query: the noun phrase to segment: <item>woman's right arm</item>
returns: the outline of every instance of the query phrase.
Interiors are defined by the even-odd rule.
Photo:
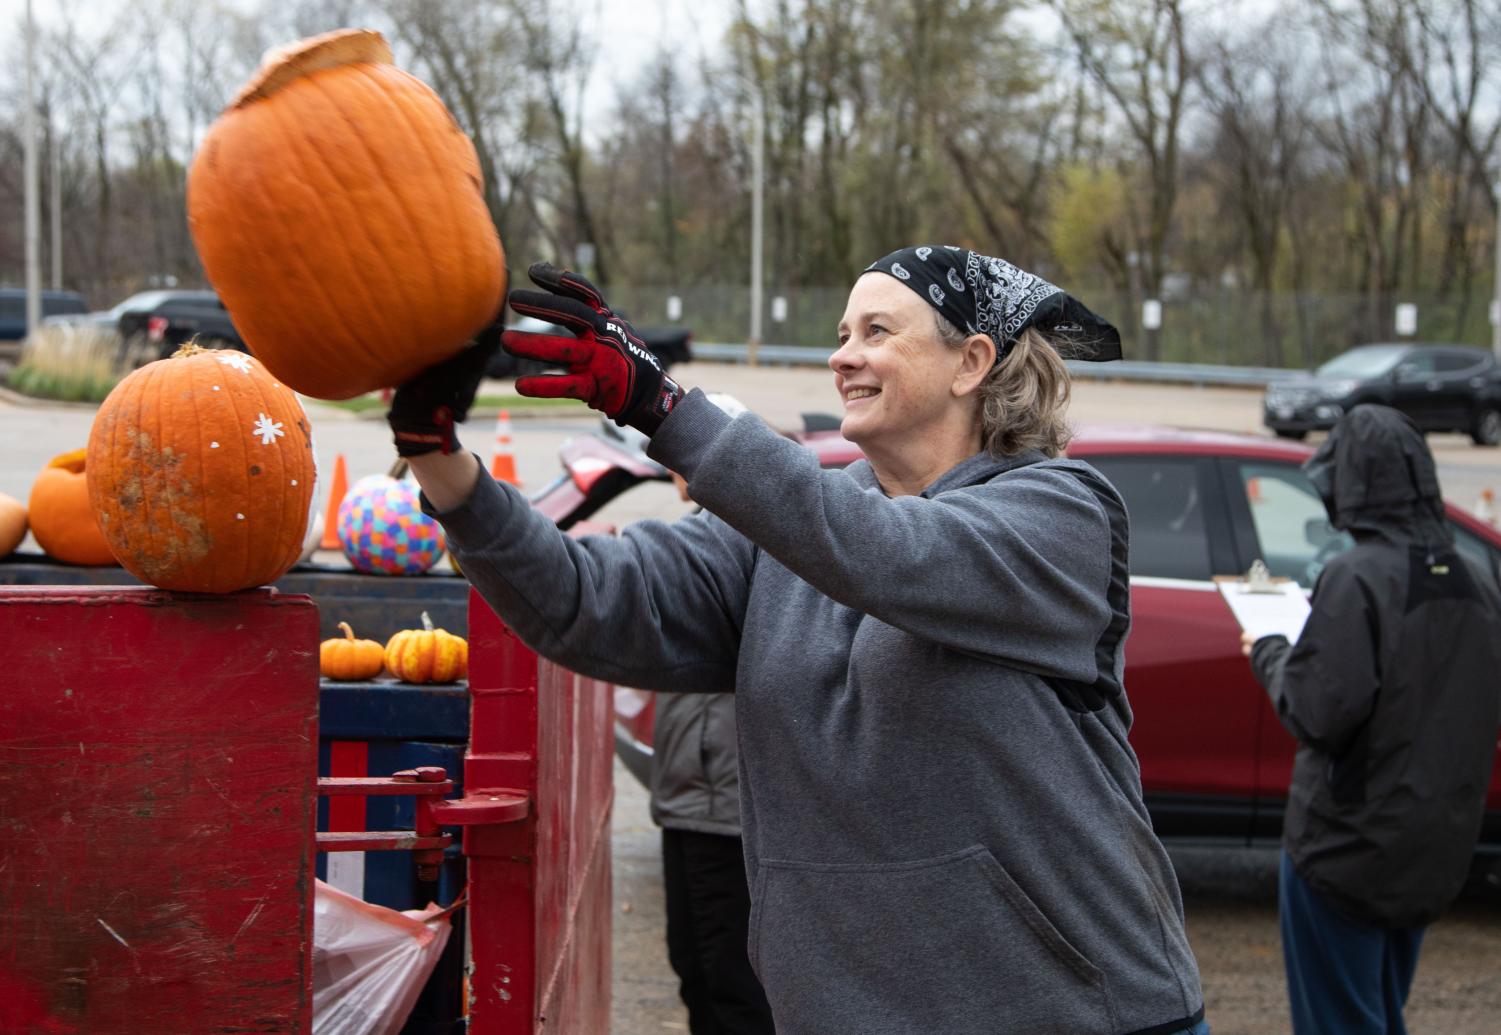
[[[464,574],[503,620],[535,651],[581,674],[637,687],[684,692],[732,690],[754,551],[748,540],[705,513],[673,522],[635,522],[618,535],[568,536],[530,506],[519,492],[492,479],[471,453],[412,457],[411,467],[423,489],[424,510],[442,523]]]

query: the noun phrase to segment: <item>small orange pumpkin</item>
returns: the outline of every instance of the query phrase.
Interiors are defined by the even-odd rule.
[[[147,583],[173,590],[222,594],[273,582],[298,561],[309,516],[315,471],[309,423],[293,391],[273,379],[256,359],[231,350],[205,350],[189,343],[172,356],[137,369],[114,388],[97,412],[88,447],[89,495],[101,529],[124,568]]]
[[[403,383],[419,371],[456,353],[500,311],[507,287],[503,252],[484,199],[480,166],[473,144],[431,88],[394,65],[388,42],[373,30],[343,29],[299,41],[268,54],[260,69],[207,132],[188,172],[188,224],[205,269],[250,349],[279,379],[310,397],[340,399]]]
[[[7,555],[15,550],[25,538],[28,528],[27,507],[19,501],[0,492],[0,557]]]
[[[344,632],[344,637],[325,640],[320,643],[320,671],[323,676],[340,681],[360,681],[372,679],[380,674],[384,666],[384,648],[376,641],[355,638],[352,628],[347,622],[339,622],[338,627]]]
[[[90,566],[114,566],[117,562],[90,506],[90,493],[93,483],[98,480],[98,471],[86,470],[86,449],[78,449],[53,458],[33,482],[29,502],[28,513],[31,530],[41,548],[48,556],[67,563]]]
[[[447,683],[463,678],[467,672],[467,643],[465,639],[435,628],[428,613],[422,612],[423,630],[402,630],[393,635],[386,646],[384,659],[387,669],[398,678],[408,683]]]

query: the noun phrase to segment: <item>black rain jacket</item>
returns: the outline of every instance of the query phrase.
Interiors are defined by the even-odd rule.
[[[1356,919],[1386,927],[1409,928],[1431,923],[1451,903],[1464,883],[1482,821],[1501,717],[1501,596],[1494,577],[1459,556],[1443,511],[1435,467],[1422,435],[1407,417],[1385,406],[1358,406],[1343,418],[1304,468],[1322,496],[1335,527],[1351,532],[1356,545],[1327,564],[1314,589],[1308,623],[1295,646],[1282,637],[1263,637],[1253,648],[1252,665],[1283,724],[1299,743],[1284,826],[1283,844],[1299,874],[1324,897]]]

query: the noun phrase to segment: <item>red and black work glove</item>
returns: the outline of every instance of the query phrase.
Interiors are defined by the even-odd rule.
[[[478,333],[474,341],[453,357],[427,368],[397,389],[393,396],[387,419],[392,430],[398,456],[410,457],[436,452],[451,454],[460,450],[455,427],[466,419],[488,366],[500,343],[501,323],[498,319]]]
[[[684,393],[680,386],[665,374],[660,362],[629,323],[614,313],[589,281],[575,273],[541,262],[530,267],[529,278],[545,291],[513,290],[509,303],[516,312],[561,325],[577,335],[571,338],[506,330],[501,340],[510,353],[566,366],[568,373],[522,377],[516,381],[516,391],[527,396],[576,398],[613,419],[620,426],[631,426],[651,437]]]

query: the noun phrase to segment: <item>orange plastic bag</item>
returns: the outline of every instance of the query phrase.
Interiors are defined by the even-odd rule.
[[[316,884],[313,962],[313,1035],[396,1035],[403,1026],[445,946],[452,930],[448,910],[431,904],[427,909],[401,912],[366,902],[317,880]]]

